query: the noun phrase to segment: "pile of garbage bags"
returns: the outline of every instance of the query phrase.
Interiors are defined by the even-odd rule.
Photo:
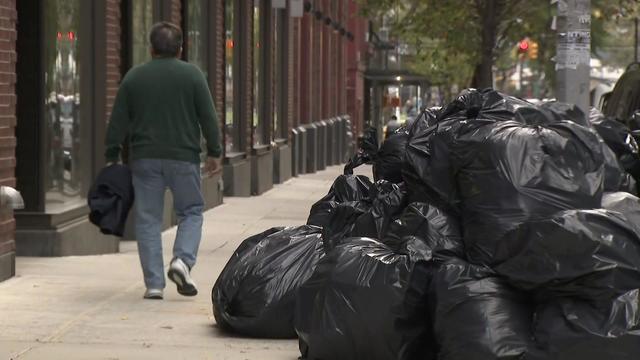
[[[375,131],[367,131],[360,151],[350,160],[325,197],[312,206],[306,226],[271,230],[247,239],[234,254],[213,288],[214,315],[219,326],[241,335],[273,338],[298,337],[302,359],[315,360],[346,359],[425,359],[432,360],[551,359],[555,360],[640,359],[640,200],[635,195],[639,150],[628,129],[594,110],[588,115],[575,106],[556,102],[537,105],[491,90],[468,89],[440,108],[425,109],[409,128],[401,128],[378,147]],[[373,166],[373,179],[353,174],[353,169],[365,163]]]
[[[273,228],[245,240],[234,253],[214,285],[212,294],[214,314],[217,323],[221,328],[252,337],[283,338],[295,337],[295,331],[293,326],[296,291],[304,282],[310,278],[318,262],[324,256],[321,227],[305,226],[285,228]]]

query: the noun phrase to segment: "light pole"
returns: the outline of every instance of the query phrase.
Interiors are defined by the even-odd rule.
[[[587,114],[589,113],[590,68],[591,8],[590,0],[556,0],[558,7],[557,27],[556,80],[556,97],[561,101],[575,104]]]

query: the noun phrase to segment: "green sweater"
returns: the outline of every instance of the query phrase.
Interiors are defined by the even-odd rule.
[[[126,136],[130,135],[131,153],[132,159],[169,159],[199,163],[201,150],[200,143],[202,133],[207,143],[208,156],[217,157],[221,155],[218,120],[207,82],[203,74],[196,66],[174,58],[158,58],[130,70],[123,79],[116,97],[106,137],[106,161],[115,161],[119,159],[122,144]]]

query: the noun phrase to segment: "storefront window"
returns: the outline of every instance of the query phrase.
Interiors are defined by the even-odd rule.
[[[274,63],[275,87],[274,85],[273,98],[273,133],[276,138],[285,138],[286,125],[282,126],[281,122],[284,120],[281,109],[282,105],[282,94],[283,86],[286,86],[286,79],[282,67],[286,61],[282,46],[284,38],[284,25],[283,23],[286,15],[284,10],[277,10],[275,15],[274,28],[273,48],[276,55],[276,59]]]
[[[185,48],[187,52],[187,60],[192,63],[198,66],[205,75],[207,75],[206,32],[207,34],[206,11],[206,0],[191,0],[186,3],[187,9],[187,32]]]
[[[81,137],[89,124],[81,124],[80,87],[80,44],[84,44],[84,34],[79,34],[80,6],[82,0],[45,0],[44,43],[44,77],[45,87],[44,142],[46,158],[45,198],[47,212],[57,212],[72,208],[84,203],[85,189],[83,170],[81,165],[89,160],[90,152],[82,151],[82,147],[87,147],[87,138]]]
[[[132,9],[132,65],[135,66],[146,62],[151,59],[150,50],[149,51],[150,45],[148,39],[148,35],[154,21],[153,17],[154,5],[155,0],[136,0],[131,3]]]
[[[234,64],[235,60],[234,56],[235,24],[235,17],[234,0],[225,0],[225,37],[226,35],[225,53],[225,125],[224,129],[225,133],[225,147],[226,153],[234,152],[239,150],[239,136],[238,125],[234,118]]]
[[[208,77],[207,66],[207,51],[206,47],[207,37],[207,25],[206,21],[207,7],[206,0],[190,0],[183,3],[186,8],[187,14],[185,28],[186,26],[186,41],[182,50],[186,52],[186,57],[187,61],[198,66],[205,76]],[[202,150],[201,155],[202,160],[206,159],[207,153],[206,140],[201,136],[201,146]]]
[[[261,4],[262,0],[254,0],[253,25],[254,55],[253,53],[254,62],[253,66],[254,70],[253,89],[254,100],[252,128],[253,132],[253,142],[254,146],[258,146],[264,144],[264,136],[262,120],[262,103],[263,105],[261,90],[261,72],[263,47],[261,43],[262,38],[261,9]]]

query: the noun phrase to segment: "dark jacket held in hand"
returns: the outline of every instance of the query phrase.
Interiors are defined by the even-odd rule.
[[[115,164],[102,169],[92,186],[88,195],[88,203],[91,211],[89,217],[90,221],[101,229],[99,230],[104,234],[122,237],[128,214],[134,201],[134,193],[131,172],[127,166]]]

